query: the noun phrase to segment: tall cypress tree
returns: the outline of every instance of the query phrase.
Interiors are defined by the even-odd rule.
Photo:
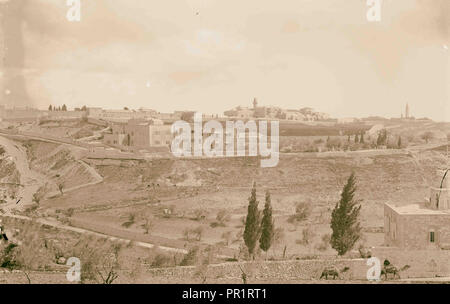
[[[348,251],[352,249],[355,244],[359,239],[361,235],[361,229],[359,221],[360,208],[359,201],[354,198],[354,195],[357,188],[356,185],[356,179],[353,172],[348,179],[346,184],[343,189],[340,200],[336,205],[332,213],[331,224],[332,234],[330,242],[331,246],[337,251],[339,255],[343,255]]]
[[[248,211],[245,224],[245,229],[243,234],[245,245],[247,246],[249,254],[254,258],[254,253],[257,241],[259,237],[260,233],[260,211],[258,210],[258,206],[259,202],[256,199],[256,183],[254,183],[252,189],[251,196],[249,199]]]
[[[266,192],[265,201],[265,206],[263,212],[263,216],[261,222],[261,236],[259,241],[260,243],[260,248],[267,253],[267,252],[271,246],[274,234],[274,224],[272,216],[272,210],[270,192],[268,191]]]

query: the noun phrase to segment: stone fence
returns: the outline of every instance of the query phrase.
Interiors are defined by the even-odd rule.
[[[367,272],[369,268],[366,264],[367,259],[341,259],[337,260],[301,260],[279,261],[241,262],[233,262],[210,265],[206,268],[205,276],[214,279],[222,279],[241,280],[243,270],[249,279],[266,280],[310,280],[319,279],[324,269],[328,267],[334,267],[341,272],[347,267],[347,271],[339,273],[339,278],[347,280],[367,280]],[[169,280],[179,278],[196,278],[201,268],[194,266],[183,266],[185,267],[167,268],[151,268],[146,271],[153,277]]]
[[[399,268],[401,268],[407,264],[411,267],[400,274],[402,278],[421,278],[444,277],[450,277],[450,250],[415,250],[407,249],[409,250],[393,247],[378,247],[371,249],[373,256],[379,258],[382,264],[386,258],[389,262]]]

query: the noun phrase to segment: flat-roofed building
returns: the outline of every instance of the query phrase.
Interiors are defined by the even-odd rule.
[[[104,135],[104,142],[110,145],[127,146],[139,148],[160,147],[170,146],[172,140],[171,125],[165,125],[161,120],[153,119],[149,120],[137,119],[132,119],[125,123],[112,123],[111,128],[111,133]]]
[[[450,249],[450,178],[444,176],[441,183],[442,186],[438,188],[430,187],[430,197],[427,201],[419,203],[404,205],[384,204],[384,221],[385,245],[403,248],[418,249]]]

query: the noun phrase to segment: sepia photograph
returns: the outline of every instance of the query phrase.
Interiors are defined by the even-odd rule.
[[[275,300],[270,285],[439,285],[450,284],[450,0],[0,0],[0,284],[17,285],[158,285],[182,286],[172,297],[180,303],[216,302],[226,300]]]

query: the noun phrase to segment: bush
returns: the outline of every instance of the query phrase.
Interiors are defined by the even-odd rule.
[[[135,216],[134,214],[130,214],[128,220],[126,222],[122,223],[122,226],[126,228],[128,228],[135,223]]]
[[[160,253],[158,253],[153,259],[153,260],[151,263],[151,267],[153,268],[170,267],[173,261],[172,256],[166,254]]]
[[[225,223],[230,220],[230,214],[225,210],[221,210],[217,213],[216,217],[216,221],[222,226],[225,226]]]
[[[63,211],[63,213],[64,215],[70,218],[74,214],[74,210],[73,208],[69,208]]]
[[[227,231],[223,233],[221,237],[224,241],[225,245],[228,246],[232,239],[232,231]]]
[[[203,233],[203,227],[199,226],[193,230],[194,235],[196,235],[196,237],[197,241],[201,241],[201,240]]]
[[[295,214],[290,216],[288,219],[289,224],[290,223],[299,222],[303,221],[307,219],[311,212],[311,208],[309,204],[304,202],[300,202],[302,203],[298,203],[296,206]]]
[[[194,236],[197,241],[201,241],[201,240],[203,233],[203,227],[201,226],[196,227],[198,228],[188,228],[184,229],[183,234],[183,236],[186,241],[190,241],[191,240],[191,236]]]
[[[224,227],[226,226],[226,222],[230,220],[230,216],[228,212],[225,210],[221,210],[217,213],[216,217],[216,221],[211,223],[210,226],[213,228],[220,227]]]
[[[13,243],[9,243],[3,250],[1,253],[0,258],[0,267],[2,268],[6,268],[10,270],[14,269],[19,268],[19,264],[15,261],[14,256],[14,248],[18,246],[17,244]]]
[[[189,249],[188,253],[184,256],[182,261],[180,262],[180,266],[191,266],[197,264],[199,257],[200,250],[198,246],[196,246]]]
[[[207,215],[208,217],[208,212],[204,209],[200,208],[194,210],[193,220],[198,221],[206,219]]]
[[[322,239],[321,243],[317,244],[315,248],[320,251],[324,251],[327,250],[330,244],[331,236],[330,234],[326,234],[322,236],[321,241]]]
[[[310,244],[311,240],[314,236],[315,235],[313,231],[310,227],[307,227],[302,230],[302,239],[296,241],[297,244],[307,245]]]

